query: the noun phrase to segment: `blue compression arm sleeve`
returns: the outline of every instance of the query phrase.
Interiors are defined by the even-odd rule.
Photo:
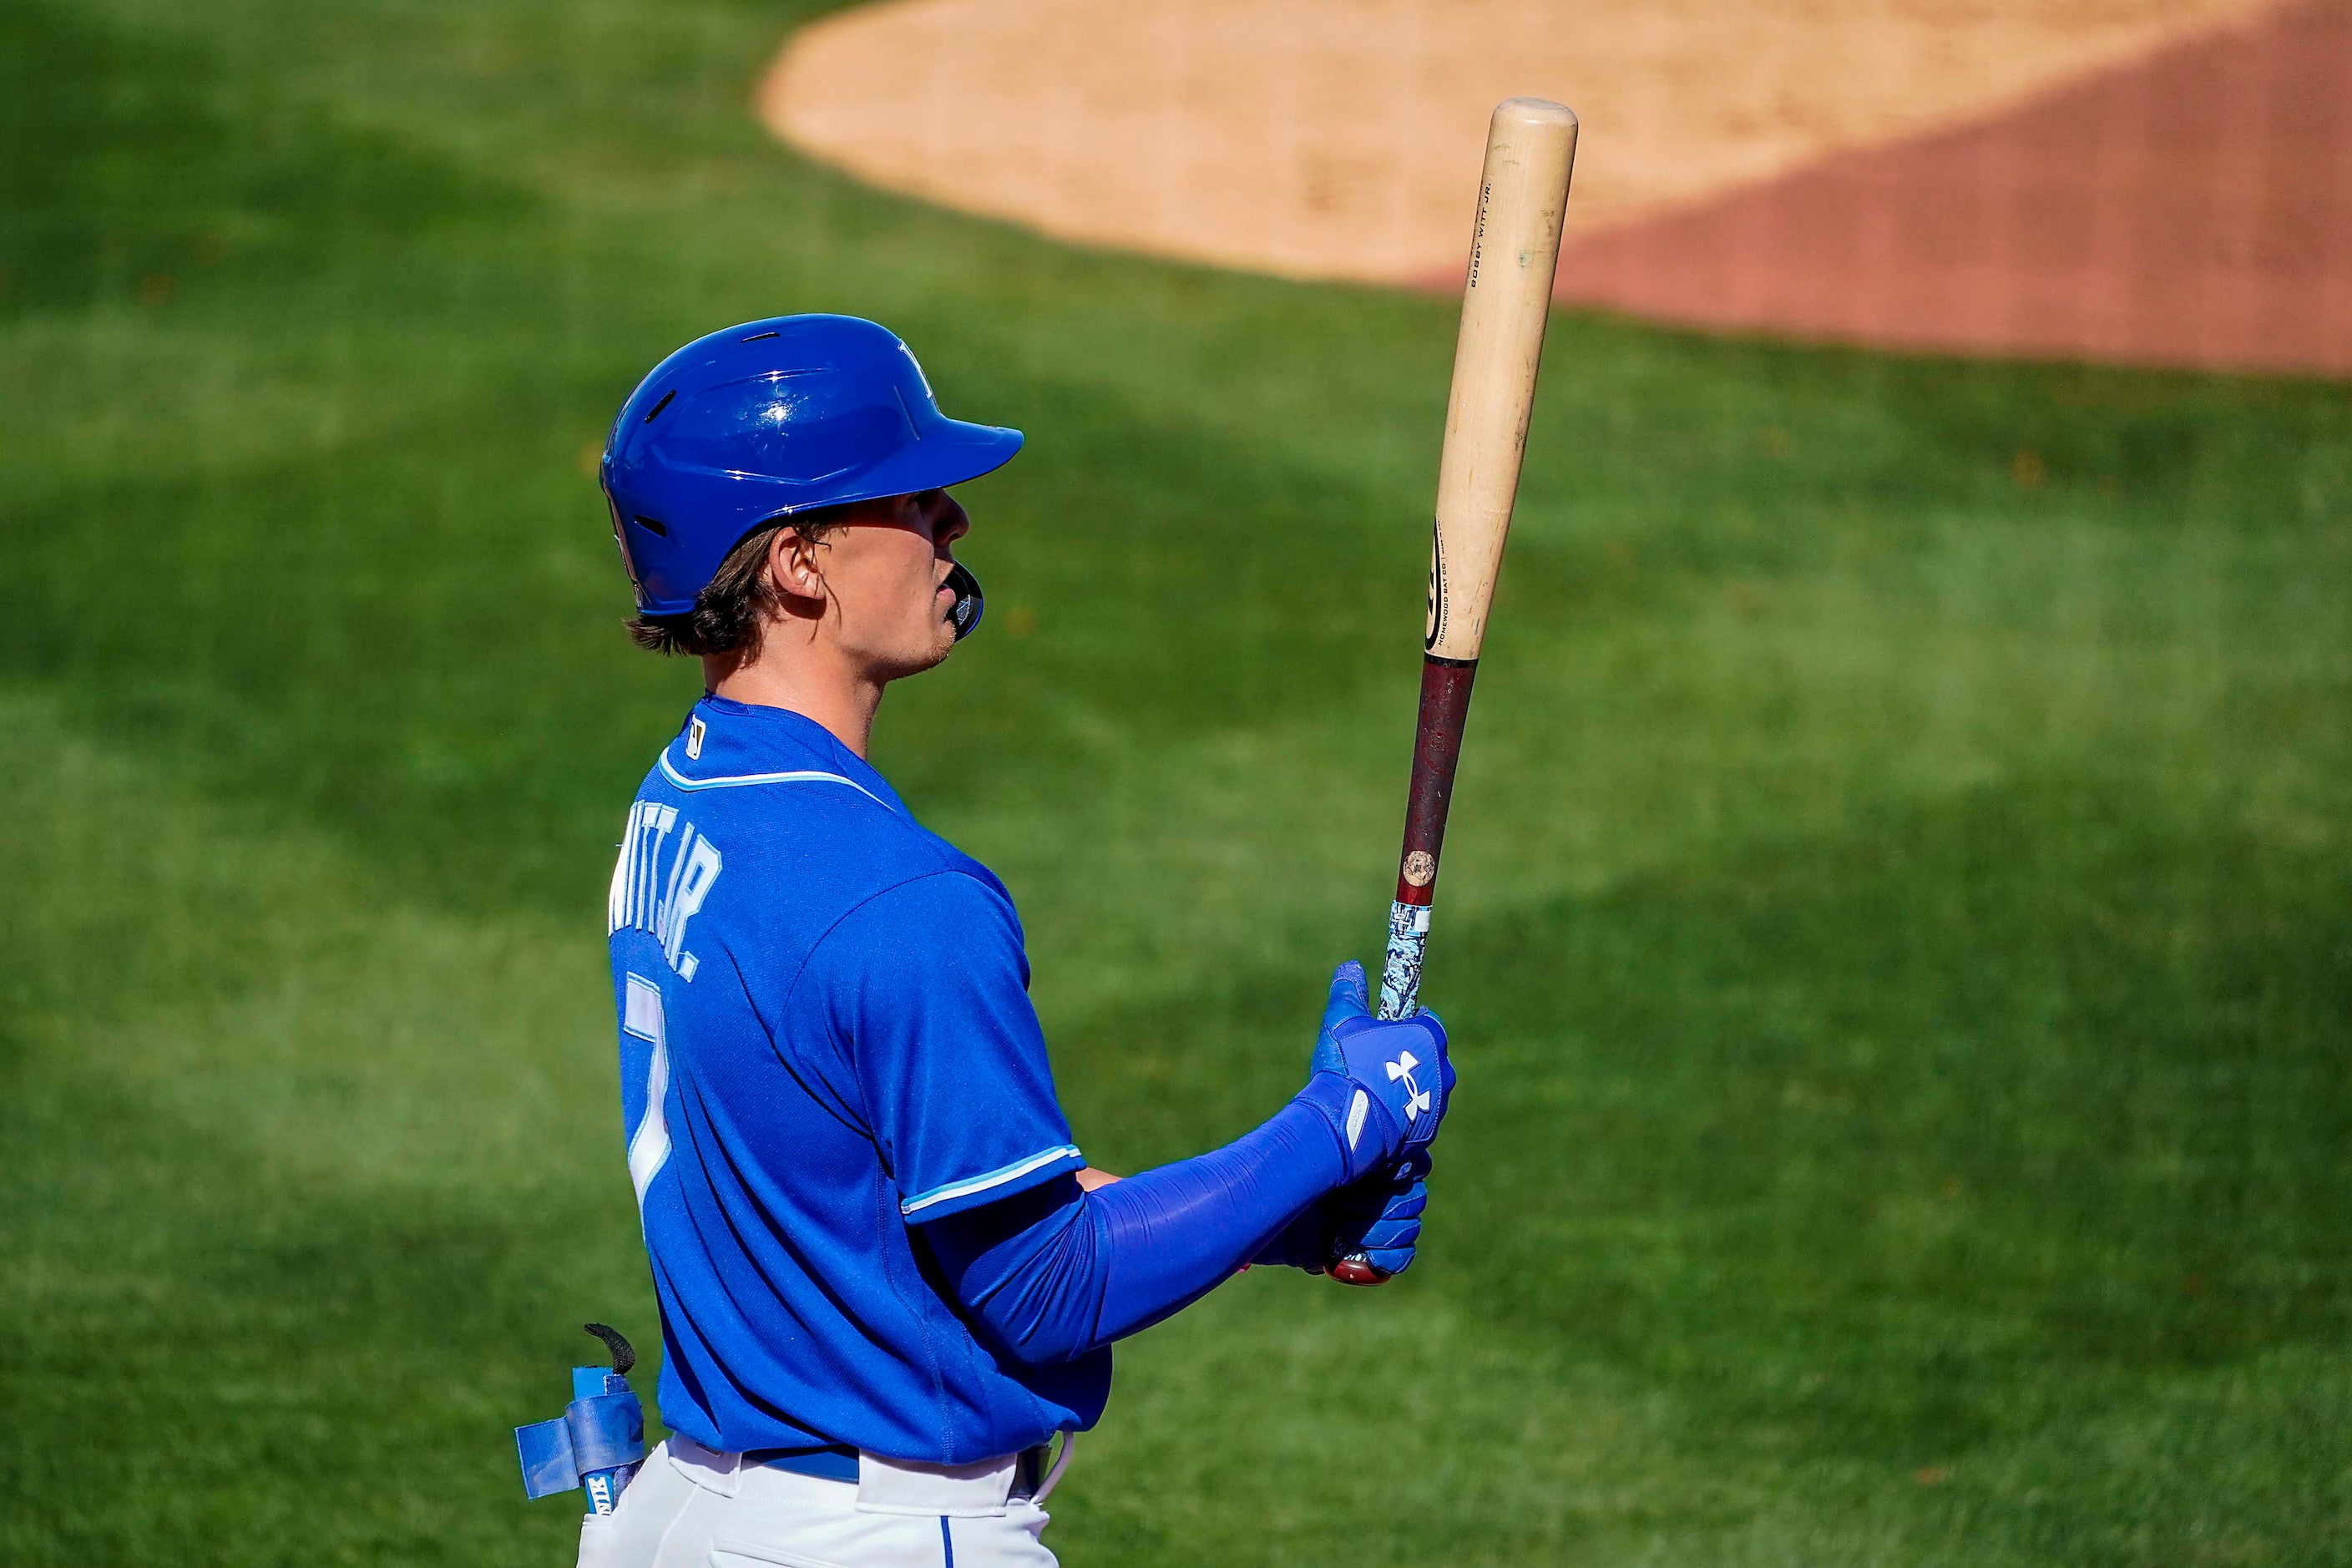
[[[1068,1175],[1014,1197],[924,1225],[921,1231],[961,1304],[1015,1357],[1031,1364],[1076,1358],[1160,1321],[1232,1276],[1303,1211],[1346,1180],[1347,1163],[1339,1131],[1353,1089],[1339,1075],[1318,1072],[1302,1093],[1271,1119],[1231,1145],[1086,1193]]]

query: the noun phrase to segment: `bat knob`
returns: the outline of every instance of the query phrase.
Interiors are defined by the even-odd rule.
[[[1376,1287],[1386,1283],[1392,1276],[1375,1266],[1360,1253],[1335,1261],[1328,1268],[1329,1277],[1337,1283],[1356,1287]]]

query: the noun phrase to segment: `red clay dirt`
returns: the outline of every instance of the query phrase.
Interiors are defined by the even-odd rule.
[[[1560,260],[1559,298],[1657,319],[1901,347],[2324,374],[2352,375],[2352,0],[2330,0],[2160,50],[1981,122],[1873,150],[1843,153],[1759,186],[1573,242]]]

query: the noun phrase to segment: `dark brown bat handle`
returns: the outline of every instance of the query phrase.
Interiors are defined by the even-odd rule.
[[[1450,801],[1477,662],[1426,656],[1424,660],[1415,744],[1399,874],[1376,1013],[1383,1019],[1405,1018],[1415,1010],[1432,904]],[[1336,1258],[1328,1270],[1334,1280],[1352,1286],[1377,1286],[1391,1277],[1359,1254]]]
[[[1402,938],[1409,937],[1410,970],[1400,973],[1384,967],[1379,1013],[1382,1018],[1402,1018],[1412,1012],[1419,984],[1421,940],[1425,937],[1455,774],[1476,668],[1476,660],[1455,660],[1427,654],[1424,658],[1414,751],[1396,892],[1391,913],[1390,959],[1398,958]],[[1419,910],[1417,917],[1405,918],[1405,910]]]

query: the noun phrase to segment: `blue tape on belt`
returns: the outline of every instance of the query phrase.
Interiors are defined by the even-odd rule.
[[[583,1475],[635,1463],[646,1458],[642,1405],[635,1393],[620,1393],[577,1400],[568,1405],[564,1421],[569,1427],[575,1468]]]
[[[526,1496],[535,1500],[580,1488],[582,1478],[574,1461],[567,1422],[561,1417],[515,1428],[515,1434]]]
[[[643,1408],[635,1394],[625,1391],[573,1400],[562,1416],[514,1429],[526,1494],[533,1500],[580,1488],[583,1476],[634,1464],[645,1458]]]

